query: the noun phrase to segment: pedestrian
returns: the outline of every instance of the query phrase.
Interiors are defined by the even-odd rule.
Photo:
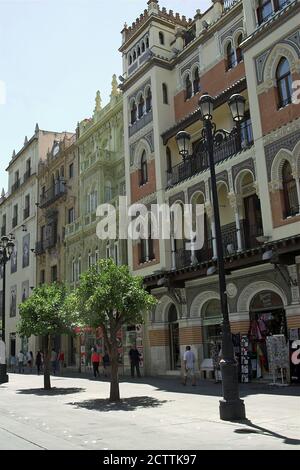
[[[192,385],[196,387],[195,368],[195,355],[192,350],[190,346],[187,346],[184,355],[183,362],[184,360],[184,378],[183,385],[186,385],[188,376],[189,377],[190,375],[192,379]]]
[[[27,364],[30,370],[30,373],[32,373],[33,363],[33,354],[31,350],[29,353],[28,351],[26,356],[27,358]]]
[[[58,360],[60,373],[63,375],[63,371],[65,359],[64,352],[62,351],[60,351],[58,355]]]
[[[140,363],[140,359],[141,355],[135,345],[130,349],[129,354],[130,361],[131,367],[131,377],[134,378],[135,374],[135,370],[136,368],[137,376],[139,378],[141,377],[139,365]]]
[[[36,360],[37,374],[40,375],[42,364],[42,355],[40,351],[39,350],[36,356]]]
[[[54,348],[53,348],[51,352],[50,360],[51,362],[52,370],[54,376],[56,374],[57,362],[57,354]]]
[[[104,376],[107,377],[108,377],[108,376],[110,361],[109,355],[107,351],[106,351],[103,357],[103,366]]]
[[[12,373],[15,373],[16,362],[16,358],[14,354],[10,356],[10,369]]]
[[[100,357],[95,347],[93,350],[93,352],[91,358],[91,360],[93,368],[93,373],[95,378],[100,376],[99,367],[100,361]]]
[[[24,363],[25,357],[22,351],[20,351],[18,355],[18,367],[19,373],[24,373]]]

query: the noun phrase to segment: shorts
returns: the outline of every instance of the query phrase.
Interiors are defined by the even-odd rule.
[[[195,375],[195,369],[194,367],[192,368],[187,368],[184,372],[184,376],[187,377],[189,376],[194,377]]]

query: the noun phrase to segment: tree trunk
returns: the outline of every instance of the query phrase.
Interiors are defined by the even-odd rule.
[[[51,345],[50,336],[46,335],[48,336],[45,336],[44,353],[44,389],[47,390],[51,390],[50,371],[50,363]]]
[[[119,382],[118,371],[118,347],[117,343],[116,338],[112,338],[111,345],[111,376],[110,397],[110,402],[119,402],[120,400]]]

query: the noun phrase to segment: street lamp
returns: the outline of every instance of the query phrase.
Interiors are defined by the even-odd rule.
[[[12,237],[3,236],[0,240],[0,266],[2,270],[3,283],[2,294],[2,333],[0,343],[0,384],[8,382],[7,368],[6,363],[5,335],[5,304],[6,282],[6,264],[10,259],[12,255],[14,248],[15,244]]]
[[[214,105],[214,100],[209,94],[204,94],[199,101],[201,117],[204,125],[203,136],[205,143],[205,147],[208,153],[211,178],[211,187],[215,226],[218,263],[219,285],[221,303],[222,319],[222,359],[220,362],[222,374],[223,398],[220,402],[220,419],[227,421],[245,419],[246,415],[244,402],[240,398],[239,394],[238,375],[238,366],[234,356],[231,330],[229,318],[226,285],[224,257],[221,228],[216,176],[215,170],[214,153],[216,126],[212,121]],[[245,98],[240,95],[233,95],[228,102],[233,118],[237,125],[243,120],[245,112]],[[182,144],[177,146],[179,147],[179,151],[183,149],[183,138],[178,135],[177,140]],[[187,136],[183,136],[185,141],[189,140]]]

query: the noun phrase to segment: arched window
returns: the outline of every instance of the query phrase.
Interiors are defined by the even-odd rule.
[[[137,56],[139,57],[141,54],[141,50],[139,45],[137,48]]]
[[[146,41],[146,48],[149,48],[149,39],[147,36]]]
[[[143,151],[141,159],[140,179],[140,186],[141,186],[145,185],[148,181],[148,169],[147,164],[146,151]]]
[[[142,48],[140,49],[142,49],[142,53],[146,52],[145,51],[145,43],[143,40],[142,44]]]
[[[243,40],[243,36],[241,33],[238,37],[237,42],[237,47],[236,51],[237,61],[239,63],[244,59],[243,54],[243,52],[240,46]]]
[[[139,100],[138,107],[138,114],[139,120],[144,114],[144,108],[145,102],[143,96],[144,95],[141,95]]]
[[[146,94],[146,111],[149,112],[152,108],[152,93],[150,88],[148,88]]]
[[[188,74],[185,81],[185,85],[186,95],[185,99],[187,100],[191,98],[192,96],[192,83],[190,79],[190,75]]]
[[[283,196],[284,202],[284,218],[288,217],[293,216],[299,213],[299,203],[297,193],[296,181],[295,180],[292,173],[292,169],[290,164],[287,160],[284,164],[282,171]]]
[[[169,147],[167,147],[166,150],[166,155],[167,171],[168,173],[172,173],[172,158],[171,151]]]
[[[137,119],[137,107],[135,101],[133,101],[131,107],[131,122],[132,126],[136,121]]]
[[[292,102],[292,80],[289,63],[287,59],[283,57],[280,61],[277,69],[276,74],[278,93],[279,107],[284,107]]]
[[[164,39],[164,35],[163,32],[159,32],[159,41],[161,45],[164,45],[165,41]]]
[[[168,104],[168,89],[166,83],[163,83],[162,85],[163,101],[164,104]]]
[[[129,65],[133,64],[132,63],[132,56],[130,53],[129,58]]]
[[[193,88],[194,94],[198,93],[200,89],[200,84],[199,69],[197,66],[194,72],[193,79]]]
[[[137,57],[136,51],[134,51],[133,54],[133,61],[135,61]]]
[[[235,53],[231,43],[230,41],[226,48],[227,62],[227,70],[231,69],[234,67],[235,63]]]

